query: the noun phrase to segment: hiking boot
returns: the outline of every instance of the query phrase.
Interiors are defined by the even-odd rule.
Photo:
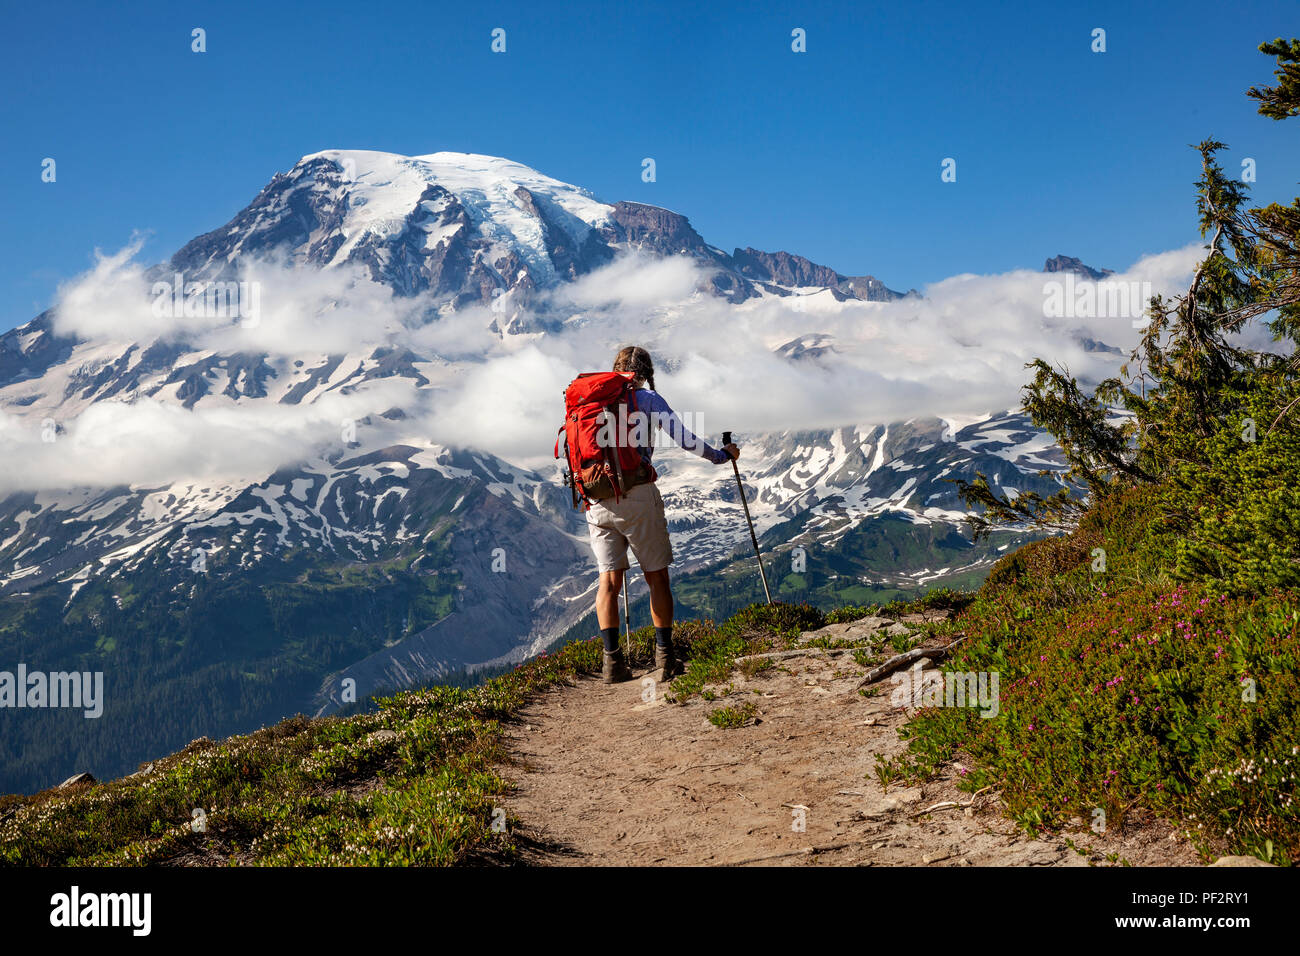
[[[625,660],[622,649],[603,653],[603,665],[602,678],[605,683],[609,684],[623,682],[633,679],[633,675]]]
[[[660,683],[667,683],[684,672],[681,664],[676,658],[674,649],[671,645],[667,646],[655,645],[655,680]]]

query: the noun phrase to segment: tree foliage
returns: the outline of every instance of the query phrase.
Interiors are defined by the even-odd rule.
[[[1300,200],[1249,209],[1247,184],[1228,177],[1218,159],[1226,145],[1208,138],[1196,146],[1202,162],[1196,186],[1200,234],[1208,244],[1184,295],[1150,300],[1144,334],[1118,376],[1101,382],[1089,393],[1067,372],[1038,359],[1028,365],[1035,375],[1023,391],[1022,407],[1033,421],[1056,437],[1068,464],[1061,491],[1054,496],[1021,495],[1012,499],[994,492],[983,475],[958,485],[967,505],[981,510],[970,519],[978,537],[1004,524],[1023,524],[1049,531],[1069,530],[1096,501],[1135,485],[1157,486],[1151,547],[1166,549],[1173,577],[1222,580],[1239,590],[1300,583],[1296,530],[1300,530],[1300,429],[1296,425],[1300,404],[1297,344],[1300,340]],[[1300,115],[1300,40],[1278,40],[1260,45],[1261,52],[1277,57],[1276,86],[1250,89],[1261,114],[1278,120]],[[1242,333],[1261,323],[1272,333],[1272,348],[1250,349]]]

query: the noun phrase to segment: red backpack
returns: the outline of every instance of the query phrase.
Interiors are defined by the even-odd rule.
[[[654,469],[643,462],[639,449],[629,443],[628,414],[636,411],[634,373],[628,372],[581,373],[565,390],[565,424],[560,428],[555,447],[555,458],[560,458],[562,441],[567,468],[564,473],[565,484],[570,488],[574,507],[588,507],[593,500],[612,498],[617,500],[635,485],[656,480]]]

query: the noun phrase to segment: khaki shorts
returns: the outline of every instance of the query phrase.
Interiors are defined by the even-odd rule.
[[[643,572],[653,572],[669,567],[673,559],[663,500],[654,483],[636,485],[617,501],[611,498],[593,502],[586,514],[591,542],[599,572],[629,569],[627,553],[629,545]]]

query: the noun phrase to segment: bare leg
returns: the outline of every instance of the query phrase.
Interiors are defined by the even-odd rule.
[[[619,614],[618,601],[623,582],[624,570],[600,572],[596,603],[596,612],[599,627],[603,629],[619,626]],[[671,596],[669,606],[671,618]]]
[[[646,572],[644,576],[650,592],[651,616],[655,627],[670,627],[673,623],[674,605],[670,587],[669,568],[664,568],[657,571]]]

